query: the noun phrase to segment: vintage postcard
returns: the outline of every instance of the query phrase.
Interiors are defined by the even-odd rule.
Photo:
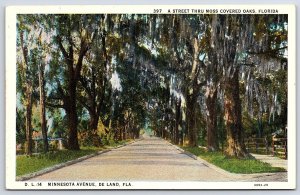
[[[47,189],[87,189],[92,190],[115,189],[296,189],[296,87],[295,5],[95,5],[75,6],[11,6],[6,8],[6,188],[18,190]]]

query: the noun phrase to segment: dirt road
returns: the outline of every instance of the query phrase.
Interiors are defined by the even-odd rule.
[[[260,180],[266,178],[272,181],[277,175],[277,180],[284,181],[286,177],[286,173],[282,173],[275,175],[271,174],[259,175],[243,175],[227,174],[210,167],[198,160],[196,160],[188,156],[166,141],[155,137],[145,137],[145,138],[132,144],[125,146],[80,162],[57,170],[31,179],[41,181],[45,180],[50,181],[76,181],[80,180],[91,181],[97,180],[132,181],[147,181],[151,180],[160,181],[247,181]]]

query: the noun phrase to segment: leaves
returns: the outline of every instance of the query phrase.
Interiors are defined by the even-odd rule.
[[[287,95],[287,15],[152,15],[130,14],[65,14],[55,15],[41,14],[37,15],[17,15],[17,91],[20,104],[18,110],[27,103],[25,92],[30,88],[35,95],[38,89],[38,67],[41,62],[46,65],[44,69],[47,113],[56,113],[56,117],[52,116],[53,124],[49,129],[55,134],[56,128],[66,139],[70,137],[60,121],[70,120],[67,124],[68,129],[75,121],[74,132],[95,130],[100,122],[113,135],[123,139],[123,134],[137,133],[140,128],[151,125],[158,134],[162,134],[175,140],[174,136],[186,136],[192,131],[196,137],[200,129],[206,129],[205,117],[211,116],[210,110],[221,110],[210,121],[221,128],[225,128],[223,122],[216,123],[224,114],[224,100],[226,93],[226,82],[238,76],[242,111],[249,114],[254,121],[258,118],[268,118],[277,116],[282,118],[282,123],[286,124],[286,113],[281,111],[286,109]],[[206,100],[216,94],[217,98],[213,109],[207,105]],[[76,113],[72,120],[67,118],[71,113]],[[224,129],[218,129],[220,137],[224,133]],[[36,97],[33,102],[39,102]],[[60,106],[64,111],[58,111]],[[181,129],[176,133],[177,128]]]

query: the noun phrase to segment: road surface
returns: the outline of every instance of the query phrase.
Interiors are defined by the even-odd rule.
[[[141,140],[120,148],[114,149],[109,152],[101,154],[83,161],[54,171],[31,179],[37,181],[78,181],[82,180],[87,181],[112,181],[110,180],[117,181],[243,181],[264,180],[265,177],[268,180],[277,180],[284,181],[287,173],[280,173],[276,175],[270,174],[264,175],[238,175],[228,174],[208,166],[201,161],[191,158],[166,141],[162,139],[154,137],[145,137]]]

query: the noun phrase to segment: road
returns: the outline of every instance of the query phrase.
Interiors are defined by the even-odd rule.
[[[236,175],[228,174],[208,166],[201,161],[191,158],[166,141],[162,139],[154,137],[145,137],[141,140],[120,148],[114,149],[109,152],[101,154],[83,161],[54,171],[31,179],[37,181],[78,181],[82,180],[87,181],[104,180],[123,181],[205,181],[252,181],[257,179],[260,180],[266,177],[272,180],[273,176],[269,174],[264,176],[260,175]],[[283,179],[287,176],[281,174],[277,176],[281,181]]]

